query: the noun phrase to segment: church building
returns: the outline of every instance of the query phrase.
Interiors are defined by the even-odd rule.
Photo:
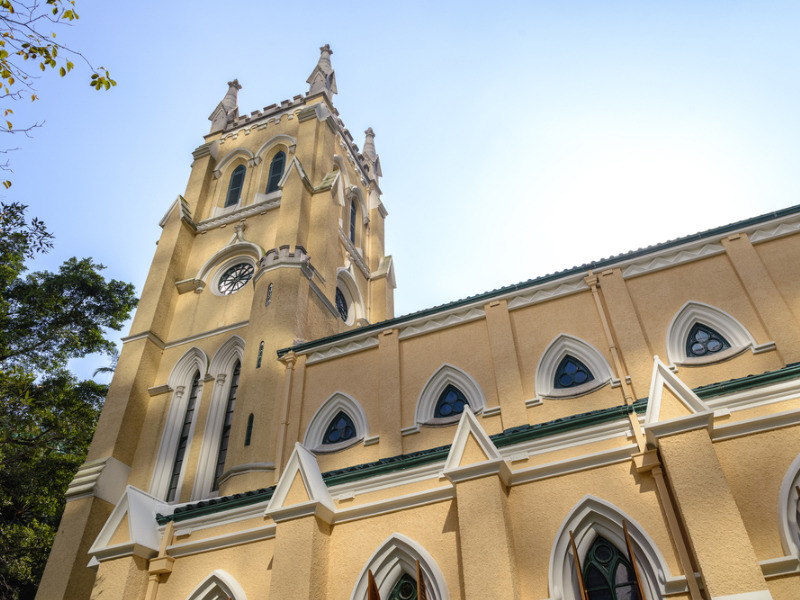
[[[381,165],[372,128],[359,148],[332,103],[338,88],[327,44],[307,81],[308,92],[247,114],[239,114],[237,79],[210,116],[211,130],[196,149],[186,190],[165,211],[162,230],[136,315],[123,347],[88,456],[68,489],[66,508],[37,596],[45,600],[798,600],[800,592],[800,205],[398,317],[394,316],[395,267],[383,244],[389,213],[380,196]]]

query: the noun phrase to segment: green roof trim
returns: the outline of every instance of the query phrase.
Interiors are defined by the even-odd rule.
[[[781,369],[776,371],[765,372],[757,375],[749,375],[744,377],[698,387],[693,390],[702,400],[749,389],[792,379],[800,376],[800,363],[792,363]]]
[[[649,399],[643,398],[630,405],[622,405],[570,416],[543,423],[510,428],[490,437],[495,445],[500,448],[540,438],[596,425],[623,418],[632,412],[639,414],[646,413]],[[417,467],[446,459],[450,449],[450,444],[417,452],[383,459],[370,463],[361,464],[323,473],[322,477],[328,487]],[[179,522],[227,510],[269,501],[274,493],[275,486],[262,489],[208,500],[179,507],[170,515],[157,514],[156,519],[160,526],[170,521]],[[693,390],[700,398],[705,399],[781,382],[800,377],[800,363],[793,363],[781,369],[698,387]]]
[[[646,411],[647,399],[637,401],[632,405],[623,405],[570,416],[544,423],[511,428],[490,437],[498,448],[551,435],[612,421],[626,416],[631,412],[641,413]],[[445,460],[450,450],[450,444],[409,454],[396,456],[369,463],[352,466],[321,474],[328,487],[360,480],[397,471],[405,470]],[[214,513],[268,501],[274,493],[275,486],[255,491],[212,499],[176,508],[172,515],[157,514],[156,519],[160,526],[172,520],[176,523],[186,520]]]
[[[391,319],[278,350],[277,354],[279,358],[291,351],[302,352],[321,346],[372,332],[381,331],[420,318],[479,302],[484,302],[496,297],[517,291],[521,291],[531,287],[591,270],[596,270],[611,267],[621,262],[707,238],[737,231],[776,219],[800,213],[800,205],[793,206],[697,233],[626,253],[602,259],[501,288]]]

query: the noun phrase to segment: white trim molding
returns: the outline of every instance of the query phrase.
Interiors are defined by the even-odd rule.
[[[366,415],[360,404],[350,396],[341,392],[335,392],[324,402],[316,412],[309,423],[303,441],[303,446],[317,453],[334,452],[354,445],[366,439],[369,435],[369,428]],[[327,428],[340,411],[345,413],[353,422],[356,432],[354,437],[338,443],[323,445],[323,439]]]
[[[538,398],[571,398],[587,394],[600,388],[609,383],[619,383],[614,377],[609,363],[597,349],[582,340],[567,334],[560,334],[550,343],[540,359],[535,376],[535,391]],[[594,379],[583,384],[568,388],[556,388],[555,383],[556,372],[562,360],[568,355],[582,362],[590,371]]]
[[[394,586],[403,575],[407,574],[416,579],[416,561],[419,561],[425,582],[429,600],[449,600],[449,593],[443,573],[434,559],[421,545],[401,534],[393,533],[373,554],[361,572],[349,600],[367,600],[368,570],[372,572],[381,597],[388,598]]]
[[[457,422],[461,419],[461,414],[456,414],[451,417],[439,418],[434,418],[435,408],[440,396],[448,385],[452,385],[464,394],[473,413],[478,414],[485,410],[487,405],[484,393],[474,378],[461,369],[449,364],[443,364],[428,380],[424,386],[418,400],[415,415],[415,426],[422,425],[444,425]]]
[[[233,335],[218,349],[211,361],[208,372],[215,380],[199,454],[198,465],[191,497],[192,502],[210,497],[214,482],[214,474],[227,402],[227,397],[230,384],[230,379],[237,361],[242,362],[245,343],[243,339],[237,335]]]
[[[351,326],[359,320],[364,318],[364,306],[363,299],[355,279],[349,270],[345,268],[339,268],[337,271],[336,289],[341,289],[348,308],[348,316],[344,323]],[[338,312],[337,307],[337,316],[340,316]]]
[[[186,449],[186,457],[190,452],[197,421],[196,417],[202,401],[203,390],[209,362],[206,353],[197,347],[192,347],[177,361],[168,377],[167,384],[174,391],[167,410],[164,427],[148,492],[157,498],[164,498],[168,490],[181,430],[185,416],[195,374],[199,373],[195,408]],[[188,461],[184,460],[178,482],[178,499],[184,479]]]
[[[782,482],[779,494],[778,509],[779,528],[782,546],[785,553],[800,559],[800,501],[796,487],[800,485],[800,455],[798,455],[791,464]]]
[[[225,571],[221,569],[216,569],[194,589],[186,600],[247,600],[245,592],[235,578]]]
[[[677,313],[670,324],[667,332],[666,343],[667,357],[671,365],[683,365],[688,366],[703,365],[721,361],[734,356],[750,348],[755,352],[767,350],[774,347],[774,343],[757,346],[753,337],[747,329],[737,320],[726,312],[707,304],[693,301],[688,301]],[[690,331],[695,324],[705,325],[715,330],[727,340],[731,347],[719,352],[700,357],[691,357],[686,354],[686,344]]]
[[[580,596],[570,544],[569,532],[572,530],[579,557],[583,559],[598,536],[603,537],[627,555],[626,543],[622,521],[626,521],[639,568],[645,593],[648,600],[658,600],[669,594],[687,590],[685,577],[672,575],[662,553],[653,540],[635,520],[611,503],[591,495],[585,495],[566,517],[557,534],[551,550],[548,576],[550,600],[571,600]]]

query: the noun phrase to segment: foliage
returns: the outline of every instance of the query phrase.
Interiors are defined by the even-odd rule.
[[[17,204],[0,204],[0,403],[0,584],[0,598],[28,598],[34,595],[64,507],[64,493],[76,470],[84,460],[107,387],[91,381],[79,381],[65,370],[68,359],[100,351],[114,355],[114,345],[106,336],[104,328],[119,329],[136,304],[133,286],[116,280],[107,281],[99,272],[103,267],[88,259],[69,259],[55,273],[46,271],[26,274],[25,261],[52,247],[52,237],[41,221],[25,219],[25,206]]]
[[[0,592],[2,598],[32,598],[44,568],[65,504],[64,494],[74,474],[84,460],[107,387],[89,380],[80,382],[64,370],[51,374],[39,382],[17,368],[4,373],[0,381],[1,406],[0,411],[0,461],[3,465],[0,475]]]
[[[33,101],[38,99],[33,81],[43,72],[56,69],[62,78],[76,66],[70,59],[79,58],[91,70],[90,85],[97,90],[107,90],[116,85],[108,71],[102,67],[95,69],[81,53],[57,41],[57,34],[53,29],[71,24],[79,18],[75,8],[75,0],[0,0],[0,100],[19,100],[27,96]],[[27,134],[41,123],[16,128],[11,121],[13,110],[6,104],[2,109],[6,128],[0,127],[0,132]],[[1,183],[7,188],[11,186],[11,182],[7,180]],[[7,161],[0,169],[9,170]],[[3,154],[9,150],[0,150]]]

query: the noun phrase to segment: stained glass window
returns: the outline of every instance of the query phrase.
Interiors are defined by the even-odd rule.
[[[562,389],[578,386],[593,380],[594,377],[589,369],[580,361],[572,356],[567,355],[562,360],[556,371],[555,380],[555,388]]]
[[[434,418],[451,417],[462,413],[465,406],[469,404],[463,393],[451,384],[448,384],[437,401],[434,411]]]
[[[417,600],[417,585],[414,579],[408,574],[404,573],[392,590],[389,595],[388,600]]]
[[[181,430],[172,471],[166,499],[169,502],[176,500],[178,495],[178,482],[181,472],[186,450],[189,440],[189,434],[192,424],[199,384],[200,374],[198,371],[193,380]]]
[[[598,536],[584,559],[584,583],[589,600],[640,600],[637,592],[634,572],[627,558],[613,545],[604,538]]]
[[[348,316],[348,305],[345,297],[341,289],[337,287],[335,297],[336,307],[343,321],[347,322]]]
[[[284,152],[280,150],[272,160],[270,167],[267,187],[266,189],[266,193],[274,192],[278,190],[278,185],[283,175],[286,156]]]
[[[336,444],[356,437],[356,428],[351,418],[344,411],[339,411],[327,428],[322,441],[323,445]]]
[[[689,357],[702,357],[714,354],[731,347],[729,342],[721,335],[712,328],[696,322],[688,334],[686,345],[686,355]]]
[[[217,462],[215,470],[213,491],[219,490],[219,480],[223,473],[230,436],[230,432],[234,411],[240,373],[240,364],[237,360],[231,379],[231,381],[221,435]]]
[[[252,277],[254,273],[254,268],[252,264],[248,263],[238,263],[225,271],[219,280],[218,285],[219,292],[224,295],[229,295],[243,288]]]
[[[226,198],[225,207],[233,206],[239,203],[243,185],[246,169],[244,165],[239,165],[232,173],[229,185],[228,193]]]

